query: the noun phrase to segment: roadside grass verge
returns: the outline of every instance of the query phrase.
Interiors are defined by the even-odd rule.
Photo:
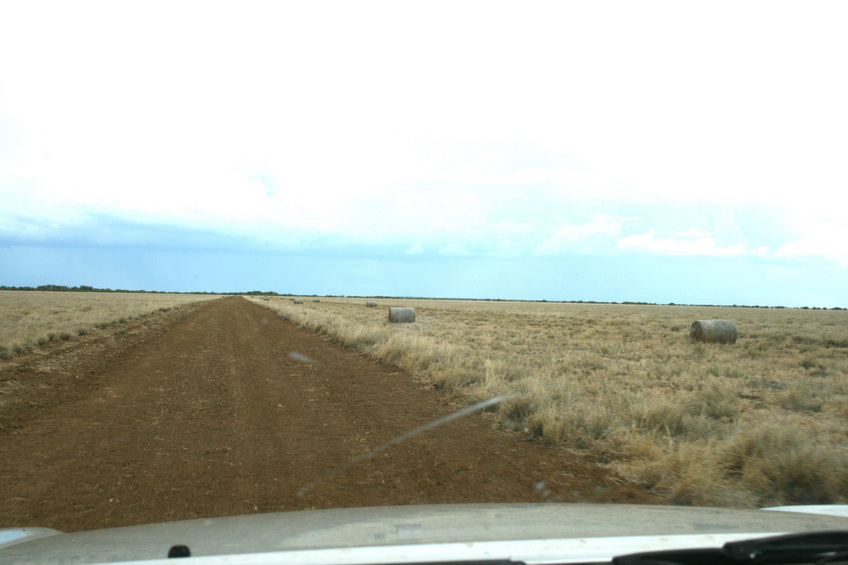
[[[185,304],[217,298],[205,295],[195,295],[143,293],[57,292],[33,291],[0,291],[0,359],[13,357],[26,351],[28,347],[40,345],[56,339],[68,339],[75,335],[85,335],[94,329],[104,327],[115,322],[123,321]]]
[[[633,482],[652,489],[675,503],[741,507],[848,502],[848,312],[822,310],[417,300],[380,300],[380,308],[366,308],[364,299],[321,298],[321,302],[296,305],[284,298],[255,302],[302,326],[406,370],[434,386],[468,403],[499,395],[513,395],[497,409],[503,427],[528,433],[542,441],[586,454]],[[735,345],[692,343],[688,337],[689,326],[695,319],[734,319],[741,335]],[[414,324],[388,324],[385,306],[415,306],[418,317]]]

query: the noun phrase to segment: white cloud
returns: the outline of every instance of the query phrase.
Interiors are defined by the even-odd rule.
[[[848,266],[848,226],[833,224],[818,225],[815,229],[808,229],[805,234],[797,239],[787,242],[774,252],[774,256],[788,258],[824,259],[835,261],[843,266]]]
[[[423,254],[425,250],[423,246],[419,243],[416,243],[404,251],[405,254],[410,255],[418,255]]]
[[[743,244],[723,247],[717,246],[714,239],[709,232],[702,232],[698,230],[689,230],[680,233],[688,234],[683,238],[674,237],[664,238],[657,237],[655,231],[652,227],[647,233],[627,236],[619,239],[615,246],[618,251],[645,251],[658,254],[679,255],[723,256],[742,255],[746,253]]]
[[[594,217],[591,221],[581,225],[565,225],[557,228],[553,235],[548,238],[536,247],[535,253],[539,255],[548,255],[571,252],[590,253],[607,250],[621,232],[621,223],[616,219],[608,215],[602,214]]]
[[[751,250],[750,249],[750,254],[757,257],[768,257],[772,255],[772,246],[759,246]]]
[[[714,241],[741,241],[720,228],[712,232],[646,223],[674,236],[665,239],[652,232],[621,237],[629,205],[675,204],[689,211],[705,202],[728,209],[743,203],[813,218],[816,212],[837,223],[848,206],[846,146],[848,81],[838,72],[848,41],[842,25],[848,6],[834,2],[802,10],[754,2],[743,5],[615,4],[616,18],[590,3],[539,3],[528,6],[464,3],[446,8],[375,2],[326,6],[269,2],[231,9],[190,2],[175,5],[133,2],[69,5],[7,3],[0,7],[0,52],[17,56],[0,58],[0,196],[0,229],[24,230],[21,218],[76,226],[96,216],[117,217],[152,225],[169,223],[286,242],[330,236],[336,241],[403,244],[408,254],[439,248],[444,255],[467,256],[471,249],[492,255],[606,253],[616,249],[690,255],[745,254],[743,245],[720,246]],[[845,260],[844,236],[811,221],[775,255]],[[566,220],[555,211],[563,203],[584,205]],[[592,215],[614,201],[616,217]],[[765,257],[772,251],[761,245],[749,253]]]

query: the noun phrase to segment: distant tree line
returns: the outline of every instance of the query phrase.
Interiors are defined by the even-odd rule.
[[[149,290],[134,290],[120,289],[100,288],[87,285],[73,286],[48,284],[36,286],[14,286],[0,285],[0,291],[40,291],[63,292],[91,292],[114,293],[146,293],[169,294],[190,294],[213,295],[241,295],[264,296],[294,296],[291,294],[283,294],[273,291],[265,291],[255,290],[247,292],[238,291],[234,292],[224,292],[192,291],[188,292]]]
[[[160,291],[132,290],[118,289],[110,289],[98,288],[87,285],[83,285],[71,287],[63,285],[46,284],[48,285],[40,285],[36,287],[28,286],[8,286],[4,285],[0,286],[0,290],[15,291],[42,291],[65,292],[111,292],[134,293],[164,293]]]
[[[62,285],[47,284],[35,287],[29,286],[12,286],[0,285],[0,291],[44,291],[67,292],[144,293],[175,294],[231,295],[270,296],[295,296],[294,294],[255,290],[244,292],[210,292],[206,291],[184,292],[114,289],[100,288],[84,285],[71,287]],[[770,306],[748,305],[676,304],[672,302],[665,304],[650,302],[635,302],[631,301],[615,302],[584,300],[528,300],[477,298],[445,298],[402,296],[385,296],[381,295],[368,297],[352,296],[347,296],[349,298],[405,299],[410,300],[452,300],[475,301],[504,302],[527,302],[585,304],[611,304],[665,306],[718,306],[738,308],[765,308],[784,309],[786,306]],[[827,307],[813,307],[803,306],[798,309],[811,310],[827,310]],[[324,295],[328,297],[346,298],[347,295]],[[297,294],[297,296],[320,296],[313,294]],[[841,307],[834,307],[830,310],[845,310]]]
[[[193,292],[174,292],[150,290],[133,290],[121,289],[99,288],[87,285],[71,286],[48,284],[47,285],[31,286],[12,286],[0,285],[0,291],[40,291],[63,292],[90,292],[113,293],[146,293],[169,294],[208,294],[212,295],[225,294],[244,294],[242,293]],[[263,293],[266,294],[277,294],[275,293]]]

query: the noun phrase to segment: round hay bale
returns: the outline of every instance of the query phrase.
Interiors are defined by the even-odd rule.
[[[701,341],[709,343],[735,343],[737,339],[737,329],[735,323],[730,320],[700,320],[694,322],[690,328],[690,338],[695,341]]]
[[[394,323],[414,323],[416,317],[414,308],[406,307],[390,307],[388,317],[389,322]]]
[[[294,304],[303,304],[303,300],[301,299],[293,299]]]
[[[372,308],[378,306],[378,303],[373,301],[367,301],[366,303],[366,307]]]

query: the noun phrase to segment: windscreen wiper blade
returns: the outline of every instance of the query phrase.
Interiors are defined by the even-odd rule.
[[[738,561],[748,561],[759,564],[778,563],[817,563],[832,562],[834,558],[843,558],[848,562],[848,531],[827,531],[803,534],[795,534],[735,542],[726,543],[722,549]]]
[[[613,565],[779,565],[848,563],[848,531],[827,531],[821,532],[793,534],[726,543],[722,548],[706,548],[647,552],[622,556],[613,558]]]

